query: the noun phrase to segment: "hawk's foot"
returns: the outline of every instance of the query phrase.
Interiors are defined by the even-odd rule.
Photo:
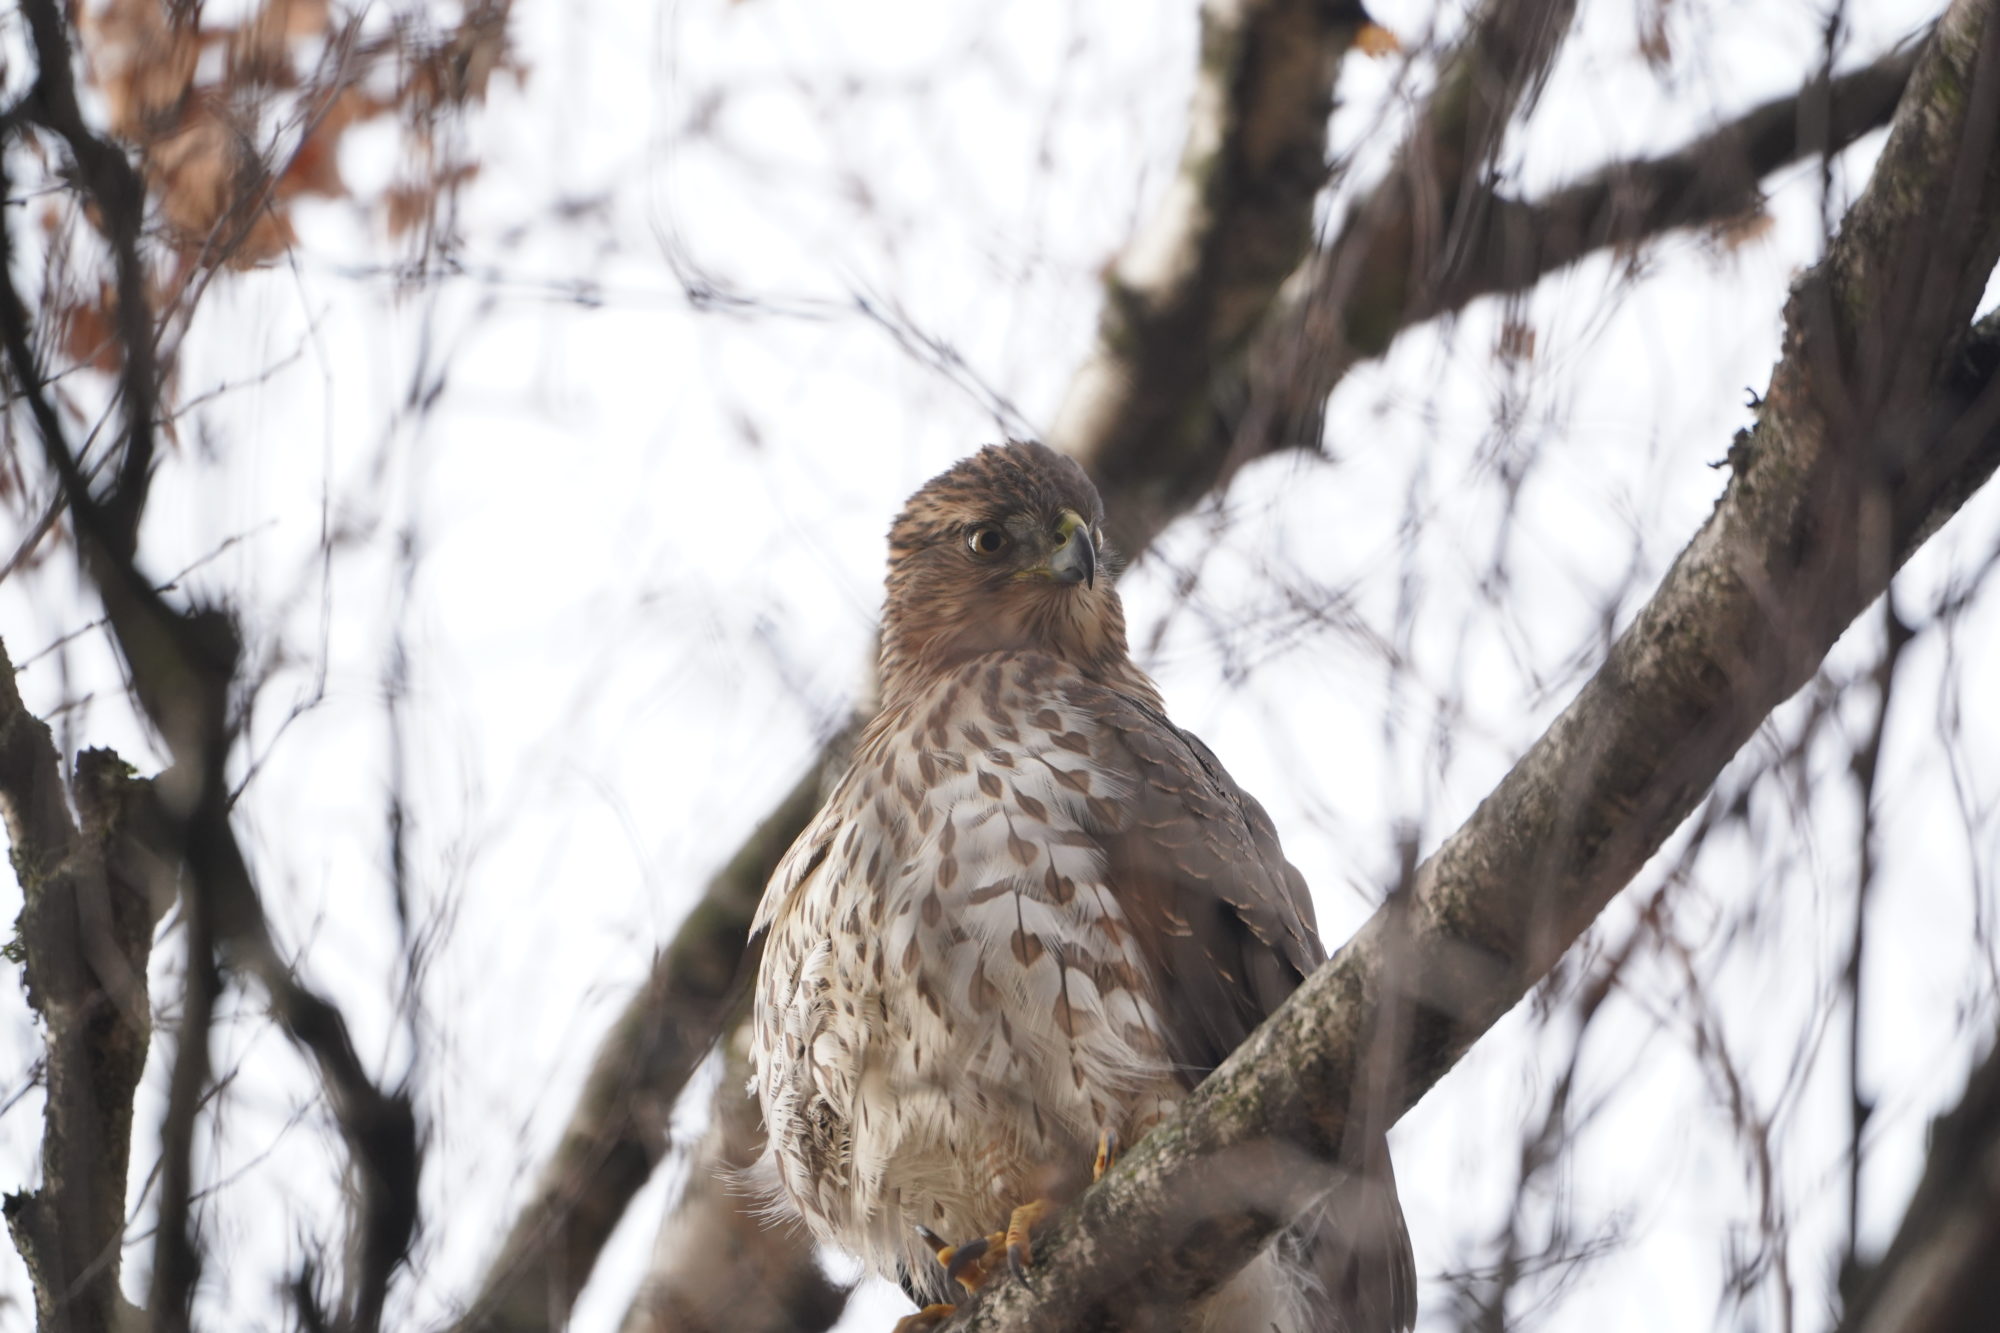
[[[957,1244],[949,1243],[926,1227],[918,1226],[916,1232],[933,1251],[949,1278],[970,1292],[978,1290],[996,1273],[1002,1254],[1010,1271],[1020,1276],[1032,1263],[1031,1230],[1044,1219],[1053,1206],[1046,1200],[1036,1200],[1013,1210],[1005,1230]]]
[[[899,1319],[891,1333],[930,1333],[956,1312],[956,1306],[946,1303],[935,1303],[925,1306],[922,1310]]]
[[[1030,1246],[1030,1230],[1049,1213],[1051,1205],[1045,1200],[1038,1200],[1015,1209],[1011,1215],[1005,1235],[1008,1266],[1018,1278],[1032,1262],[1032,1252]]]
[[[956,1244],[948,1242],[926,1227],[919,1225],[915,1229],[920,1238],[932,1249],[939,1263],[945,1267],[947,1277],[969,1292],[977,1291],[992,1274],[998,1254],[1004,1252],[1006,1232],[998,1232]]]

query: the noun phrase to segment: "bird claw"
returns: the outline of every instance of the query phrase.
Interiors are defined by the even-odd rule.
[[[938,1262],[945,1267],[947,1277],[969,1291],[977,1291],[991,1274],[987,1256],[1004,1245],[1007,1239],[1006,1233],[999,1232],[960,1243],[949,1242],[927,1227],[917,1224],[914,1231],[932,1250]]]
[[[1005,1233],[994,1233],[988,1236],[974,1239],[952,1248],[948,1253],[940,1251],[939,1258],[945,1265],[947,1278],[958,1282],[969,1291],[977,1291],[990,1274],[984,1261],[990,1252],[1005,1241]]]
[[[1046,1200],[1038,1200],[1015,1209],[1010,1218],[1005,1237],[1009,1269],[1017,1277],[1023,1276],[1032,1262],[1032,1252],[1030,1246],[1030,1234],[1032,1227],[1040,1222],[1049,1211],[1050,1205]]]
[[[1093,1163],[1092,1178],[1093,1183],[1101,1179],[1116,1163],[1121,1147],[1119,1136],[1114,1129],[1107,1128],[1100,1131]]]

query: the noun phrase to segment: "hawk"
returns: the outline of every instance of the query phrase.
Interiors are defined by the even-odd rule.
[[[1271,820],[1200,740],[1172,725],[1154,683],[1132,662],[1102,534],[1102,502],[1080,466],[1041,444],[1010,442],[965,459],[917,491],[892,526],[880,663],[881,706],[824,807],[777,867],[754,922],[765,941],[754,994],[753,1051],[774,1203],[929,1306],[903,1324],[914,1329],[948,1314],[951,1290],[1028,1259],[1029,1228],[1047,1205],[1075,1195],[1118,1144],[1131,1144],[1177,1103],[1325,958],[1304,881],[1284,857]],[[1320,1206],[1190,1316],[1187,1327],[1217,1333],[1399,1333],[1414,1322],[1412,1251],[1379,1139],[1365,1170],[1344,1176]]]

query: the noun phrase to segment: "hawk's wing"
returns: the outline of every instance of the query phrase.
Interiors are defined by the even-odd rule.
[[[1194,1085],[1221,1063],[1325,958],[1304,880],[1283,856],[1274,827],[1260,804],[1240,789],[1205,745],[1150,708],[1112,690],[1092,685],[1076,687],[1071,701],[1103,729],[1092,745],[1092,760],[1114,770],[1123,798],[1094,806],[1101,823],[1090,830],[1105,851],[1105,877],[1152,964],[1171,1051]]]
[[[1305,882],[1283,854],[1274,826],[1259,803],[1238,787],[1207,746],[1150,707],[1105,687],[1074,686],[1070,701],[1103,728],[1091,747],[1093,760],[1116,771],[1126,796],[1090,807],[1102,826],[1093,828],[1106,856],[1106,878],[1152,967],[1169,1048],[1192,1086],[1206,1076],[1326,958]],[[1329,1298],[1325,1333],[1391,1333],[1411,1327],[1416,1307],[1413,1259],[1386,1149],[1379,1136],[1347,1154],[1351,1173],[1283,1239],[1322,1280]]]

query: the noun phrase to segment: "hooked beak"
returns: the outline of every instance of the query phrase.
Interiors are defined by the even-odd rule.
[[[1083,583],[1093,589],[1098,555],[1085,520],[1073,511],[1064,510],[1058,527],[1056,544],[1049,561],[1050,577],[1057,582],[1068,584]]]

